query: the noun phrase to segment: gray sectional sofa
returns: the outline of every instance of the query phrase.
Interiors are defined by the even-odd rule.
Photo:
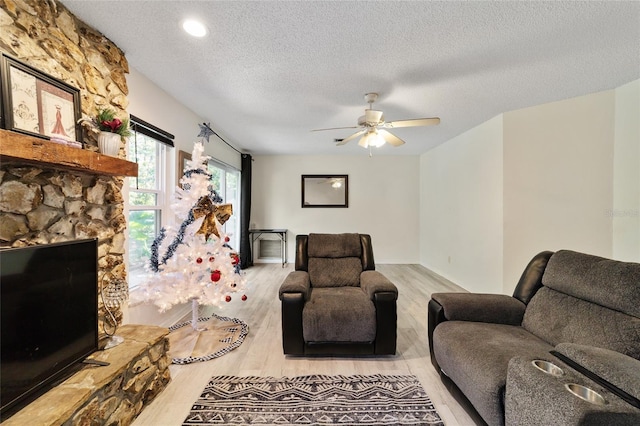
[[[453,293],[434,293],[428,305],[428,333],[432,363],[447,384],[453,384],[454,391],[460,391],[485,422],[491,425],[640,425],[640,264],[612,260],[567,250],[540,253],[528,264],[512,296],[491,294]]]

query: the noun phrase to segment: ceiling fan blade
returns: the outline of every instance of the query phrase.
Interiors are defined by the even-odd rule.
[[[384,138],[386,142],[395,147],[405,144],[405,142],[401,139],[396,136],[385,130],[378,130],[378,134],[379,134]]]
[[[393,128],[410,127],[423,126],[436,125],[440,123],[440,118],[436,117],[431,118],[423,118],[415,119],[401,120],[393,121],[385,123],[385,127]]]
[[[366,132],[366,128],[365,130],[361,130],[349,136],[341,141],[336,143],[336,146],[339,146],[344,145],[350,141],[361,135]]]
[[[365,112],[365,122],[375,124],[380,123],[381,120],[384,112],[370,109],[366,109]]]
[[[359,127],[357,126],[350,126],[346,127],[340,127],[330,128],[316,129],[310,130],[313,132],[319,131],[334,130],[351,129],[355,129]]]

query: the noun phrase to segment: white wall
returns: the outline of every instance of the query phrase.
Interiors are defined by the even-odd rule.
[[[613,222],[613,257],[620,260],[640,262],[640,80],[636,80],[615,90],[615,129],[613,206],[610,212]]]
[[[197,115],[139,72],[132,68],[127,78],[129,90],[128,99],[130,103],[127,109],[130,113],[174,135],[175,149],[172,154],[174,162],[177,166],[177,151],[181,150],[191,153],[193,148],[193,144],[199,140],[197,136],[200,131],[199,124],[211,121],[211,118],[204,118]],[[239,154],[215,136],[210,136],[210,143],[205,143],[205,153],[210,156],[239,169],[241,168],[241,159]],[[225,138],[230,143],[234,145],[234,141]]]
[[[511,294],[525,266],[534,255],[543,250],[571,249],[620,260],[640,262],[640,79],[616,89],[505,113],[423,154],[420,159],[420,263],[472,291]]]
[[[423,154],[420,159],[420,264],[444,276],[471,291],[500,293],[502,289],[502,260],[503,256],[502,237],[502,198],[502,116],[498,116]]]
[[[524,267],[535,253],[545,250],[569,249],[607,257],[612,256],[612,219],[606,212],[611,208],[613,200],[613,176],[614,90],[597,93],[510,112],[504,114],[504,293],[512,292]]]
[[[419,162],[417,156],[377,156],[369,157],[364,149],[361,156],[255,156],[252,171],[252,206],[251,223],[257,228],[288,228],[288,252],[289,262],[293,262],[295,254],[295,235],[313,233],[340,233],[345,232],[368,233],[372,238],[376,263],[415,263],[419,262],[418,247],[418,196]],[[301,178],[302,174],[347,174],[349,178],[349,208],[301,208]]]

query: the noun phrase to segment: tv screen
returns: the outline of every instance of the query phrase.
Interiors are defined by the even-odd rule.
[[[97,239],[61,243],[0,250],[0,353],[1,413],[3,418],[21,408],[57,381],[66,378],[83,359],[98,349],[97,280]]]

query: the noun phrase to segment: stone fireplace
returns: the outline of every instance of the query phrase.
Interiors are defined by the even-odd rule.
[[[109,163],[125,163],[125,146],[121,147],[118,160],[92,153],[98,151],[96,136],[85,132],[83,136],[84,150],[79,150],[0,129],[0,133],[0,185],[0,247],[17,247],[89,238],[98,238],[98,289],[112,280],[127,280],[124,261],[126,222],[124,211],[122,190],[125,174],[117,164],[112,168]],[[40,71],[80,89],[82,113],[92,117],[101,106],[114,109],[119,117],[127,117],[128,90],[125,76],[128,72],[128,63],[122,51],[103,35],[76,18],[60,2],[53,0],[0,0],[0,50]],[[61,413],[53,413],[54,424],[84,424],[83,419],[100,419],[127,425],[170,380],[167,356],[166,328],[127,325],[118,329],[118,334],[130,339],[119,347],[97,354],[95,358],[106,360],[112,364],[109,368],[84,370],[60,387],[59,401],[49,399],[43,407],[52,403],[64,408]],[[18,142],[37,154],[49,150],[47,157],[55,160],[40,161],[36,158],[16,158],[11,151]],[[100,319],[99,330],[103,332],[102,322],[107,317],[100,297],[98,311]],[[59,153],[73,158],[63,164],[54,163]],[[122,311],[118,308],[114,311],[118,324],[122,322]],[[74,401],[69,401],[69,389],[84,389],[83,392],[72,392]],[[76,161],[76,157],[81,159],[76,166],[68,164]]]

